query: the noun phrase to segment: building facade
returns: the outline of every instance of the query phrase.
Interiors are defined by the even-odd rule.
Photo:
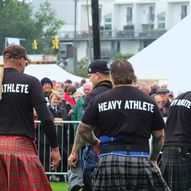
[[[135,54],[147,46],[163,34],[186,16],[190,12],[191,0],[99,0],[100,35],[101,39],[101,56],[104,58],[110,58],[117,53],[126,54]],[[52,0],[51,2],[59,18],[65,20],[65,25],[58,34],[60,41],[61,49],[63,49],[64,59],[69,59],[73,57],[74,53],[74,47],[76,47],[77,60],[86,59],[92,60],[92,50],[93,45],[92,40],[92,23],[91,4],[91,0]],[[33,0],[33,6],[37,6],[41,0]],[[64,19],[63,11],[66,15]]]

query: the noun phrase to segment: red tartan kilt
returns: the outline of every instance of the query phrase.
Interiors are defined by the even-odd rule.
[[[0,190],[7,191],[50,191],[52,190],[46,175],[45,174],[44,169],[36,153],[35,147],[32,140],[28,139],[30,138],[15,136],[0,136]]]

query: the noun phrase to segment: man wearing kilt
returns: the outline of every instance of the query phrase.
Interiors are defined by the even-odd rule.
[[[111,77],[114,88],[93,98],[88,105],[84,115],[78,127],[79,133],[85,141],[92,145],[99,155],[98,167],[94,170],[93,185],[92,191],[146,191],[150,190],[161,191],[170,191],[166,183],[162,177],[159,169],[157,165],[157,159],[163,145],[164,137],[164,129],[165,125],[161,114],[155,102],[147,95],[132,85],[137,80],[132,66],[128,61],[120,59],[112,63],[110,67]],[[151,135],[153,136],[151,154],[149,147],[149,139]],[[92,130],[94,130],[96,129],[100,132],[99,140],[94,134]]]
[[[45,98],[42,91],[42,87],[38,79],[23,73],[26,65],[30,60],[27,55],[25,48],[19,45],[11,45],[4,49],[3,56],[4,66],[3,81],[0,85],[2,92],[2,99],[0,102],[0,190],[9,191],[27,190],[30,191],[48,191],[52,190],[44,171],[44,169],[38,157],[34,142],[35,136],[33,108],[35,108],[51,147],[52,168],[57,169],[61,159],[57,142],[56,130],[49,111],[47,107]]]
[[[110,74],[107,60],[102,59],[99,59],[92,61],[88,68],[88,72],[89,78],[92,83],[93,87],[93,90],[85,97],[84,104],[84,108],[85,110],[89,102],[91,102],[91,99],[97,95],[98,95],[112,88],[112,85],[110,79]],[[94,171],[98,164],[98,157],[95,151],[91,145],[89,144],[88,143],[83,151],[83,182],[84,186],[83,187],[83,191],[90,191],[92,186],[92,179]],[[82,147],[85,143],[77,131],[75,138],[74,144],[72,150],[72,151],[68,159],[68,165],[72,167],[76,167],[78,157],[78,153]],[[97,135],[100,133],[97,131],[95,131],[95,134]]]
[[[160,166],[161,171],[165,180],[172,191],[186,191],[191,190],[191,91],[180,94],[177,98],[172,101],[169,110],[169,114],[167,118],[167,127],[165,130],[165,138],[163,152],[161,161]]]

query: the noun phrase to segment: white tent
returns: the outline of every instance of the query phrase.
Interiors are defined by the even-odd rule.
[[[168,79],[168,88],[176,94],[176,95],[185,91],[191,90],[191,83],[190,85],[191,79],[191,15],[189,15],[186,17],[167,32],[162,36],[147,47],[128,60],[133,64],[135,72],[138,78],[149,78],[154,75],[161,76]]]
[[[55,80],[59,82],[63,82],[69,79],[74,83],[75,82],[80,82],[83,78],[72,74],[59,67],[57,64],[30,64],[25,68],[25,72],[24,73],[34,76],[40,80],[45,77],[47,77],[52,80]]]

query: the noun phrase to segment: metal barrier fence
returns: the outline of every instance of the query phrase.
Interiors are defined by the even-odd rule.
[[[67,159],[69,155],[72,148],[76,131],[79,121],[55,121],[57,134],[57,137],[60,150],[61,158],[61,162],[59,167],[56,172],[51,170],[51,165],[50,167],[51,162],[50,153],[50,147],[47,140],[42,128],[41,129],[40,121],[35,121],[36,129],[36,143],[38,151],[38,154],[43,165],[45,169],[46,174],[49,175],[63,175],[66,179],[67,177],[68,166],[67,163]]]
[[[40,121],[35,121],[36,127],[36,142],[38,150],[38,154],[43,165],[45,169],[46,174],[49,175],[63,175],[66,180],[67,176],[67,172],[68,170],[67,160],[68,158],[73,145],[75,135],[77,127],[79,121],[55,121],[57,134],[58,142],[60,150],[61,157],[62,159],[59,167],[55,173],[55,171],[51,171],[51,165],[50,167],[51,162],[50,153],[50,147],[47,140],[45,135],[41,127],[40,126]],[[166,118],[164,118],[165,123],[166,122]],[[151,138],[150,140],[150,145],[151,143]]]

